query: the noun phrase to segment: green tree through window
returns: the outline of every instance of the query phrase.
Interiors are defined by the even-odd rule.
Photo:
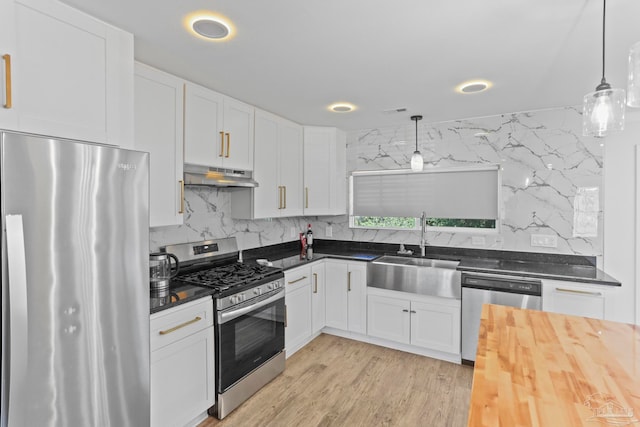
[[[419,227],[419,219],[406,217],[383,217],[353,216],[353,224],[355,227],[379,229],[415,229]],[[462,219],[440,218],[427,218],[427,225],[431,227],[475,228],[478,229],[496,229],[496,220],[492,219]]]

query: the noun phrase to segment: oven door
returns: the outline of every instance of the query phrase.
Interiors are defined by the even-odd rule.
[[[216,369],[218,393],[223,393],[234,384],[284,349],[284,333],[285,307],[284,288],[275,293],[268,295],[258,301],[253,300],[244,305],[237,306],[225,311],[218,312],[217,316],[216,357]]]

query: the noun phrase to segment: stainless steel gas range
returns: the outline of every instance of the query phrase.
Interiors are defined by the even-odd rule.
[[[216,289],[213,295],[215,319],[215,339],[216,405],[209,410],[210,415],[222,419],[257,391],[283,371],[285,366],[284,340],[285,310],[284,273],[280,268],[238,262],[239,253],[235,238],[222,239],[167,246],[161,249],[177,256],[180,263],[180,274],[173,280],[179,283]]]

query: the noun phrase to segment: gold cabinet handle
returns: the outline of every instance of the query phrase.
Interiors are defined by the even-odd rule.
[[[175,332],[175,331],[202,320],[203,319],[199,316],[198,316],[193,319],[171,328],[166,330],[163,330],[159,331],[160,336],[161,335],[165,335],[170,333]]]
[[[348,278],[347,276],[348,282],[348,290],[350,293],[351,289],[351,273],[349,270],[348,274]]]
[[[178,212],[179,214],[183,214],[184,212],[184,180],[179,180],[181,190],[180,201],[180,209]]]
[[[230,133],[226,133],[226,153],[225,157],[228,158],[230,157]]]
[[[565,293],[569,293],[581,295],[598,296],[602,296],[602,292],[591,292],[587,291],[577,290],[562,288],[556,288],[556,291]]]
[[[288,314],[287,305],[285,305],[285,312],[284,325],[285,329],[287,327],[288,319]]]
[[[11,58],[10,54],[4,54],[2,57],[5,62],[5,77],[6,75],[5,84],[5,90],[6,96],[4,106],[4,108],[8,109],[12,108],[12,93],[11,70]]]
[[[223,157],[224,153],[224,132],[222,131],[220,131],[220,152],[219,157]]]
[[[283,199],[284,201],[283,205],[283,209],[286,209],[286,203],[287,199],[286,192],[286,186],[283,186],[283,191],[284,189],[283,193],[284,195]]]
[[[313,293],[317,293],[318,281],[318,275],[317,273],[313,273],[314,279],[314,288]]]
[[[292,281],[289,281],[288,284],[293,284],[298,282],[307,278],[307,276],[302,276],[302,277]]]
[[[305,208],[308,208],[309,206],[309,188],[307,187],[305,187]]]
[[[279,210],[282,209],[282,186],[278,186],[278,208]]]

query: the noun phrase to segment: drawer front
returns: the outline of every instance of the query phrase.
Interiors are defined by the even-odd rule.
[[[150,325],[150,347],[152,351],[170,344],[190,335],[213,325],[213,302],[211,297],[207,297],[153,315],[151,316]]]
[[[306,286],[310,286],[312,281],[311,269],[310,266],[303,267],[285,271],[285,288],[287,293],[291,292]]]

